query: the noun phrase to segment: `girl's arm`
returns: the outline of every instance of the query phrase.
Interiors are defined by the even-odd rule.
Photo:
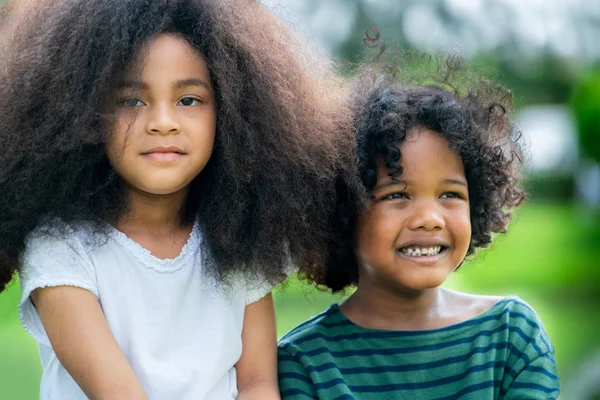
[[[31,293],[31,299],[35,305],[52,346],[59,360],[72,377],[90,399],[109,399],[113,400],[126,399],[147,399],[142,387],[121,350],[110,329],[96,297],[87,290],[70,286],[60,286],[37,289]]]
[[[263,400],[280,399],[277,378],[277,354],[276,337],[275,316],[272,296],[269,294],[257,302],[246,306],[245,311],[242,334],[242,355],[236,365],[238,390],[238,400],[258,399]]]

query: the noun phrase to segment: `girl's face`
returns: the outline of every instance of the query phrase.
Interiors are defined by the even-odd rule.
[[[116,94],[116,121],[107,140],[106,149],[111,165],[131,189],[153,195],[171,195],[185,190],[192,181],[205,167],[212,153],[216,128],[215,100],[208,68],[202,56],[182,38],[174,34],[160,34],[150,41],[146,50],[138,56],[134,66],[119,84]]]
[[[466,256],[471,236],[470,214],[467,182],[462,161],[458,153],[450,148],[446,139],[436,132],[420,127],[409,131],[405,142],[400,145],[403,174],[395,179],[389,176],[390,172],[379,159],[377,184],[371,193],[374,197],[368,210],[359,218],[356,240],[359,269],[359,289],[368,286],[379,290],[387,288],[396,293],[414,295],[427,289],[438,287]]]

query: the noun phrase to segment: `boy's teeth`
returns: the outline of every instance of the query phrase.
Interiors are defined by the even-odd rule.
[[[419,247],[410,247],[402,248],[401,251],[405,254],[411,256],[431,256],[439,254],[441,251],[441,244],[436,246],[428,247],[429,248]]]

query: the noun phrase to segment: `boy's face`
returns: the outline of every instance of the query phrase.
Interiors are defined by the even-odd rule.
[[[390,170],[385,167],[382,160],[378,161],[378,181],[371,193],[373,197],[370,207],[359,219],[356,240],[356,252],[359,265],[359,288],[370,286],[379,290],[388,288],[396,293],[411,295],[441,285],[447,277],[463,260],[469,247],[471,232],[468,190],[463,164],[459,154],[449,148],[448,142],[439,134],[426,128],[421,127],[409,130],[406,141],[400,145],[403,174],[395,179],[389,176]]]
[[[182,38],[173,34],[160,34],[151,40],[147,48],[138,55],[132,71],[124,76],[115,97],[116,121],[112,128],[106,144],[107,154],[111,164],[132,190],[152,195],[172,195],[186,189],[191,182],[205,167],[212,153],[216,128],[215,100],[208,68],[203,58]]]

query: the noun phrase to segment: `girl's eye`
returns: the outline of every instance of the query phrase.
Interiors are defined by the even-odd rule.
[[[382,200],[388,200],[403,199],[407,199],[408,197],[408,195],[406,193],[402,192],[396,192],[394,193],[393,193],[383,197]]]
[[[134,98],[126,98],[119,101],[119,104],[126,107],[140,107],[146,105],[140,99]]]
[[[200,102],[200,100],[196,98],[190,97],[185,97],[178,102],[179,105],[186,106],[194,106],[199,104]]]
[[[460,194],[456,192],[447,192],[442,195],[441,198],[452,199],[462,199],[465,197]]]

